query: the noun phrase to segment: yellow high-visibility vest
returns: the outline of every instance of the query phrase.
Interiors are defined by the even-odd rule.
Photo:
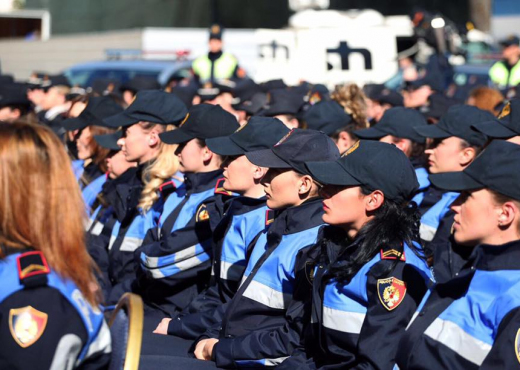
[[[238,64],[237,60],[232,54],[228,53],[223,53],[221,57],[214,61],[214,79],[228,79],[232,77],[235,70]],[[201,80],[209,80],[211,77],[211,68],[212,62],[206,54],[195,59],[192,64],[192,68],[195,74],[199,76]]]
[[[520,61],[509,71],[506,66],[504,61],[499,61],[492,66],[489,71],[489,76],[493,83],[495,83],[499,88],[503,89],[509,87],[513,87],[520,84]]]

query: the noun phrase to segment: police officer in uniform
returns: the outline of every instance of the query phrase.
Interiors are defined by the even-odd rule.
[[[243,78],[245,75],[244,71],[239,68],[238,61],[235,56],[222,50],[222,28],[218,25],[214,25],[210,28],[209,41],[209,50],[208,54],[200,56],[193,61],[192,66],[193,73],[197,76],[200,81],[204,82],[208,81],[214,83],[221,79],[229,79],[235,77]]]
[[[499,89],[504,90],[514,87],[520,83],[520,39],[517,35],[512,35],[501,41],[500,44],[503,48],[502,52],[503,60],[496,62],[489,71],[489,76],[491,80]]]
[[[0,236],[0,369],[106,369],[110,360],[111,342],[110,333],[99,306],[99,288],[95,280],[92,266],[83,241],[82,203],[81,196],[62,144],[49,129],[36,125],[16,123],[0,123],[0,166],[2,173],[11,175],[4,176],[0,185]]]
[[[348,368],[389,369],[393,366],[398,341],[431,282],[431,274],[418,241],[417,212],[415,205],[410,206],[406,203],[413,196],[418,184],[413,166],[403,153],[391,144],[361,140],[336,161],[305,163],[313,176],[323,186],[321,190],[324,209],[323,221],[331,225],[324,230],[324,237],[313,246],[304,250],[297,264],[306,273],[301,273],[297,282],[299,290],[311,290],[312,301],[306,303],[295,321],[309,322],[301,346],[279,367],[283,369],[344,369]],[[292,315],[297,308],[289,307]]]
[[[469,260],[453,279],[435,286],[416,311],[414,319],[399,345],[397,363],[400,369],[514,369],[520,367],[520,217],[520,189],[517,185],[520,181],[520,146],[504,141],[494,140],[475,161],[463,171],[432,175],[431,180],[436,186],[462,193],[451,207],[455,213],[454,238],[456,242],[470,249],[474,248]]]

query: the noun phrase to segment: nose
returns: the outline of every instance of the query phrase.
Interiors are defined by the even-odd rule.
[[[117,140],[117,144],[119,147],[123,147],[125,144],[125,139],[123,138],[121,138]]]

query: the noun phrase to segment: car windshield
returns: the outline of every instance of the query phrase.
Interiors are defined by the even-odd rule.
[[[159,75],[160,71],[148,71],[136,70],[120,69],[122,70],[114,69],[103,69],[99,70],[85,69],[75,69],[66,71],[65,73],[72,85],[85,86],[92,86],[93,81],[100,79],[115,79],[124,83],[137,76],[142,76],[151,77],[157,79]]]

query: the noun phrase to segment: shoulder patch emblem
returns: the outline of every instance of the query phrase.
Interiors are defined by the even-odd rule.
[[[265,226],[269,226],[270,224],[274,222],[275,214],[276,213],[272,210],[268,209],[266,212],[266,215]]]
[[[214,193],[216,194],[220,194],[230,196],[234,195],[233,194],[232,192],[226,190],[223,186],[224,182],[225,182],[225,178],[221,178],[217,180]]]
[[[500,119],[501,119],[508,116],[509,115],[511,111],[510,102],[508,102],[503,108],[501,112],[499,114],[497,118]]]
[[[395,310],[403,300],[406,294],[406,284],[402,281],[394,277],[390,277],[392,278],[380,279],[377,281],[377,285],[378,295],[381,302],[385,308],[389,311]]]
[[[48,316],[46,313],[37,310],[30,306],[14,309],[10,309],[9,314],[9,326],[11,334],[18,345],[19,345],[23,348],[27,348],[36,342],[42,335],[46,327]]]
[[[17,259],[17,266],[20,280],[23,280],[32,276],[46,274],[50,273],[50,270],[46,260],[41,251],[32,251],[21,254]]]
[[[520,362],[520,329],[519,329],[516,334],[515,341],[515,353],[518,361]]]
[[[406,259],[404,251],[402,252],[392,249],[386,251],[382,249],[380,253],[380,258],[383,260],[394,260],[399,259],[402,261],[406,261]]]
[[[196,222],[206,221],[210,219],[209,214],[207,210],[207,206],[205,204],[201,204],[203,205],[200,205],[196,213]]]

